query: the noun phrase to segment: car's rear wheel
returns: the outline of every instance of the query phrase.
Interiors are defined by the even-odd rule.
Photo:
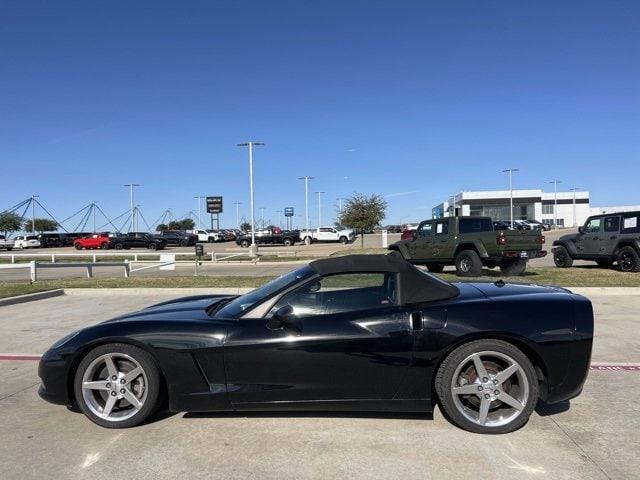
[[[448,355],[440,367],[436,376],[435,386],[441,406],[448,419],[457,426],[466,430],[477,433],[506,433],[516,430],[525,424],[535,408],[539,392],[538,380],[534,367],[524,353],[510,343],[499,340],[476,340],[461,346]]]
[[[288,238],[285,238],[283,241],[284,246],[290,247],[293,243],[292,239]]]
[[[120,250],[123,249],[123,244],[121,243],[116,243],[115,242],[114,247],[116,250]]]
[[[78,250],[82,250],[83,247],[81,245],[77,244],[75,244],[75,249]]]
[[[626,272],[640,272],[640,258],[638,254],[634,248],[629,246],[621,248],[618,254],[618,266],[621,271]]]
[[[152,242],[148,244],[148,249],[152,250],[156,250],[157,248],[157,244],[156,244]]]
[[[216,241],[214,237],[208,237],[208,243],[214,243]]]
[[[186,240],[181,240],[180,242],[180,246],[188,246],[188,241]]]
[[[482,263],[478,254],[472,250],[464,250],[456,255],[455,260],[456,272],[458,276],[472,277],[480,275],[482,270]]]
[[[553,249],[553,257],[556,267],[563,268],[570,268],[573,264],[573,260],[570,255],[567,249],[563,246],[558,246]]]
[[[426,267],[429,272],[437,273],[441,273],[443,271],[444,267],[444,265],[443,264],[439,264],[429,263],[431,264],[426,264]]]
[[[596,260],[597,265],[602,268],[609,268],[612,266],[613,262],[611,259],[600,259]]]
[[[149,353],[137,347],[127,344],[115,343],[100,346],[91,351],[82,359],[75,374],[74,385],[75,398],[82,412],[91,420],[98,425],[109,428],[125,428],[140,424],[156,411],[160,397],[161,378],[159,369]]]
[[[104,244],[103,242],[100,246],[100,249],[104,249],[103,250],[108,248],[108,244],[106,241]]]
[[[508,276],[517,276],[521,275],[525,272],[527,263],[525,259],[519,259],[515,260],[504,261],[500,266],[501,272]]]
[[[243,239],[242,241],[241,239],[240,246],[243,248],[247,248],[251,245],[250,244],[249,240]]]

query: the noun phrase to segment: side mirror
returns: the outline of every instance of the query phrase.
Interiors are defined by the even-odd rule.
[[[578,227],[578,231],[580,234],[584,234],[585,232],[584,228],[585,227],[582,226]]]
[[[299,320],[294,314],[293,309],[290,305],[285,305],[277,310],[267,322],[267,327],[270,329],[275,330],[283,328],[294,331],[298,334],[300,333],[302,329]]]

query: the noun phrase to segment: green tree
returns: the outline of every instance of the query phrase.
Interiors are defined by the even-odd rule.
[[[185,218],[185,219],[170,221],[166,229],[171,230],[193,230],[195,226],[195,222],[189,218]],[[159,228],[158,229],[160,232]]]
[[[368,195],[360,193],[356,193],[347,200],[338,216],[338,223],[352,229],[360,232],[361,240],[361,247],[364,248],[364,238],[363,231],[375,228],[385,217],[386,213],[387,203],[380,195],[374,194]]]
[[[156,231],[161,232],[168,230],[169,230],[169,226],[165,224],[161,223],[162,224],[158,224],[156,228]]]
[[[22,223],[21,217],[17,214],[12,212],[2,212],[0,215],[0,231],[6,236],[8,233],[18,231],[21,229]]]
[[[32,227],[35,223],[35,232],[55,231],[59,229],[59,224],[55,221],[51,219],[45,218],[35,218],[32,225],[32,220],[25,221],[24,226],[24,230],[30,233],[34,233]]]

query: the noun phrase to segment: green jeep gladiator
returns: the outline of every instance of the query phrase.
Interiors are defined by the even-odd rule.
[[[415,264],[425,264],[430,272],[441,272],[446,265],[455,265],[458,276],[479,276],[483,267],[494,268],[499,266],[505,275],[521,275],[525,270],[528,259],[546,256],[546,251],[541,249],[545,239],[539,230],[506,230],[494,231],[492,219],[487,217],[468,216],[426,220],[420,223],[412,239],[399,241],[389,246],[390,250],[398,251],[408,261]]]

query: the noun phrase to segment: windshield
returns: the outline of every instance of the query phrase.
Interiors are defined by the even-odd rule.
[[[315,274],[314,270],[310,266],[306,266],[297,269],[269,282],[262,286],[252,291],[233,300],[226,305],[215,314],[215,318],[232,317],[237,317],[245,311],[255,306],[260,303],[265,299],[282,290],[291,284]]]

